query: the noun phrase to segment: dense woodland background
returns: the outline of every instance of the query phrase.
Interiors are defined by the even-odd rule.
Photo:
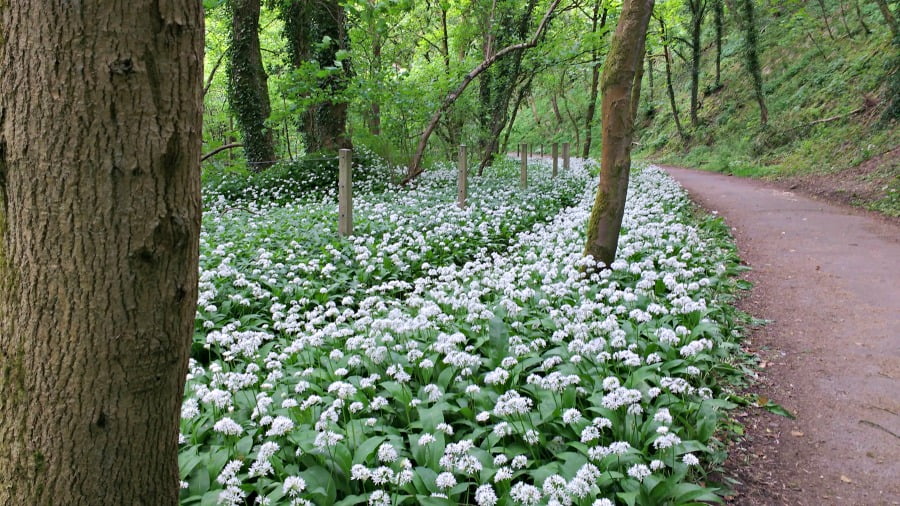
[[[621,4],[610,0],[555,2],[532,0],[367,0],[294,2],[283,0],[206,0],[207,35],[204,143],[207,154],[226,145],[243,144],[243,149],[227,149],[206,161],[206,178],[220,177],[219,168],[260,171],[280,160],[279,171],[321,172],[339,147],[356,147],[357,156],[369,151],[403,170],[409,164],[426,125],[436,110],[444,112],[425,150],[425,162],[453,158],[458,143],[470,145],[470,155],[481,168],[524,141],[549,154],[551,142],[572,142],[574,155],[599,155],[599,75]],[[757,1],[745,0],[669,0],[656,3],[647,43],[635,146],[637,158],[695,166],[741,175],[774,176],[894,215],[898,214],[897,100],[900,84],[896,5],[883,0]],[[492,63],[449,105],[447,97],[487,62]],[[525,46],[499,55],[507,46]]]

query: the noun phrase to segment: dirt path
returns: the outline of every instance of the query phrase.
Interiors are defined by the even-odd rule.
[[[747,438],[730,454],[727,468],[741,480],[733,503],[751,505],[787,504],[794,505],[900,505],[900,226],[845,207],[832,205],[779,189],[763,182],[686,169],[666,168],[705,209],[718,211],[732,228],[743,260],[754,268],[748,277],[756,285],[741,307],[756,317],[773,321],[751,332],[750,347],[761,354],[761,383],[752,389],[787,408],[798,417],[795,421],[756,409],[737,414],[747,429]]]

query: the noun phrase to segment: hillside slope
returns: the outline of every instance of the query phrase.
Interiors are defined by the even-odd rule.
[[[651,101],[648,80],[644,82],[636,157],[732,174],[781,180],[787,186],[883,212],[892,216],[900,216],[900,135],[895,111],[893,119],[885,119],[885,111],[898,90],[900,42],[892,43],[891,34],[875,2],[859,1],[859,12],[853,1],[844,0],[843,15],[840,0],[825,0],[830,36],[817,3],[807,2],[804,7],[785,2],[770,2],[761,7],[760,36],[763,72],[769,112],[769,127],[761,128],[750,77],[743,66],[741,40],[735,20],[730,19],[722,56],[722,88],[713,91],[715,50],[712,33],[705,33],[700,86],[703,93],[699,127],[690,131],[690,139],[686,145],[679,142],[667,97],[661,57],[656,66]],[[673,78],[681,122],[689,129],[689,83],[688,64],[676,58]],[[871,33],[865,32],[859,14]]]

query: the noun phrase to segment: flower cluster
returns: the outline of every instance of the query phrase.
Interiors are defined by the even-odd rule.
[[[594,190],[586,165],[573,159],[572,170],[557,180],[536,163],[530,190],[509,190],[512,177],[504,173],[475,180],[467,210],[454,208],[453,171],[435,171],[417,189],[362,195],[359,213],[369,220],[350,241],[323,243],[321,223],[334,212],[326,203],[255,205],[236,211],[217,200],[204,223],[202,289],[195,350],[182,413],[181,479],[188,483],[181,498],[223,504],[298,504],[500,504],[652,504],[715,500],[715,492],[701,488],[703,459],[722,409],[728,407],[711,372],[733,358],[737,339],[728,302],[736,260],[719,224],[693,218],[683,191],[659,169],[649,168],[633,174],[617,261],[607,267],[583,256],[584,233]]]

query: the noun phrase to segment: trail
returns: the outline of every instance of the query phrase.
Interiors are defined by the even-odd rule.
[[[772,322],[751,332],[749,345],[762,359],[761,382],[751,390],[772,399],[796,415],[796,421],[755,409],[737,413],[748,435],[731,453],[726,468],[741,481],[732,503],[750,505],[819,505],[842,504],[865,505],[900,505],[900,226],[845,207],[814,200],[761,182],[706,172],[666,167],[667,171],[686,188],[694,200],[708,210],[718,212],[732,228],[743,260],[753,268],[748,278],[756,285],[740,306],[754,316]]]

